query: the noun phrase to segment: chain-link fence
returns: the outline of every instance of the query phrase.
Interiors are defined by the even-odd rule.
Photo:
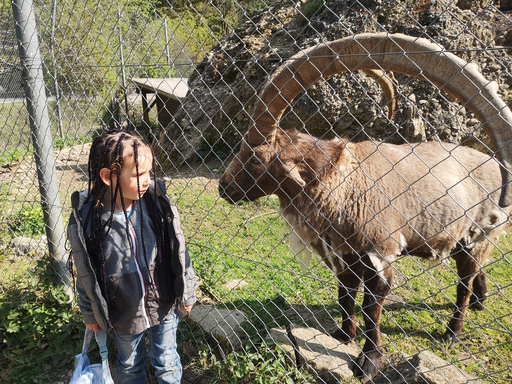
[[[29,1],[2,2],[0,96],[1,100],[1,285],[4,376],[13,368],[14,334],[25,330],[9,326],[8,302],[28,303],[34,297],[20,287],[40,287],[41,260],[58,269],[59,247],[64,245],[72,191],[87,189],[87,154],[93,137],[108,126],[134,129],[153,143],[158,163],[158,176],[166,182],[168,194],[179,210],[187,244],[200,282],[199,297],[191,318],[180,325],[180,348],[186,380],[193,382],[352,382],[355,375],[377,382],[512,382],[512,261],[506,196],[500,201],[503,168],[508,166],[512,72],[512,19],[505,2],[473,1],[399,1],[293,0],[273,1],[45,0],[34,2],[31,26],[42,60],[28,62],[15,31],[30,29],[13,15],[13,8]],[[308,48],[364,33],[378,34],[378,42],[345,43],[313,54],[321,58],[306,75],[303,62],[273,78],[281,92],[260,94],[266,81],[294,54],[312,55]],[[30,68],[44,75],[44,91],[36,96],[23,92],[22,74],[26,85]],[[38,137],[39,122],[33,116],[41,102],[49,131]],[[54,156],[49,156],[42,142],[51,135]],[[416,46],[420,37],[438,45]],[[334,66],[333,61],[345,64],[321,78]],[[54,181],[59,193],[48,199]],[[269,129],[277,119],[282,132]],[[346,58],[361,57],[356,64],[344,62]],[[70,367],[61,367],[63,382]],[[48,362],[40,369],[55,370]]]

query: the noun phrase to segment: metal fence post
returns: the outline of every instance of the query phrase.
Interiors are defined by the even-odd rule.
[[[59,187],[56,176],[55,161],[53,153],[53,142],[50,127],[50,121],[48,113],[48,106],[44,83],[42,67],[42,61],[36,27],[35,16],[32,0],[13,0],[12,5],[20,58],[23,74],[23,80],[30,123],[31,134],[34,150],[34,156],[37,168],[39,186],[49,248],[51,264],[59,276],[60,283],[70,286],[70,279],[65,264],[65,240],[61,206],[59,195]]]
[[[56,20],[57,0],[53,0],[52,7],[51,25],[50,44],[50,49],[52,61],[53,70],[54,90],[54,95],[56,103],[57,114],[59,127],[59,135],[64,142],[64,134],[62,120],[62,116],[60,95],[58,78],[57,71],[57,64],[55,56],[55,34]]]

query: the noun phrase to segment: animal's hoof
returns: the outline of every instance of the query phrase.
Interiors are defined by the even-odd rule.
[[[373,352],[362,353],[354,360],[352,368],[353,373],[355,378],[367,378],[372,379],[380,370],[381,364],[381,360],[382,354],[378,351],[371,351]]]
[[[331,337],[335,339],[344,344],[350,342],[353,338],[351,337],[345,332],[340,329],[337,329],[333,334],[332,332]]]
[[[470,304],[469,308],[473,310],[481,311],[485,309],[485,306],[480,302],[475,302]]]
[[[443,336],[443,340],[447,342],[450,342],[449,348],[451,348],[460,342],[459,336],[453,333],[454,332],[448,329]]]
[[[486,297],[480,299],[473,295],[471,298],[469,305],[469,309],[481,311],[485,309],[485,305],[484,307],[483,302],[486,298]]]

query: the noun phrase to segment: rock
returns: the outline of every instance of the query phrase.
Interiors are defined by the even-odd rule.
[[[16,237],[12,239],[9,245],[16,254],[20,256],[25,256],[28,254],[33,253],[36,257],[41,258],[48,252],[48,247],[47,243],[46,236],[43,236],[39,239],[35,239],[24,237]]]
[[[250,284],[245,281],[240,279],[234,279],[229,281],[222,286],[224,290],[228,291],[233,290],[240,290]]]
[[[484,384],[484,381],[477,379],[476,377],[465,372],[461,369],[429,351],[423,351],[411,357],[403,358],[399,358],[398,361],[394,362],[383,370],[380,375],[373,378],[373,384],[440,384],[444,383],[449,384],[462,384],[466,383],[479,384]]]
[[[426,139],[425,126],[422,115],[418,111],[414,104],[407,105],[407,115],[408,119],[404,122],[402,134],[406,141],[410,143],[417,142],[421,142]]]
[[[229,350],[234,350],[238,349],[243,345],[242,341],[245,337],[245,332],[240,325],[247,320],[246,316],[239,310],[233,310],[219,309],[214,306],[195,305],[190,314],[191,319],[204,331],[216,339],[224,347]]]
[[[241,137],[251,125],[250,115],[257,99],[256,95],[265,81],[283,61],[299,51],[326,40],[333,40],[365,32],[403,33],[414,36],[428,37],[465,60],[493,70],[498,68],[495,63],[506,69],[512,65],[512,58],[503,50],[488,50],[480,53],[482,47],[495,48],[498,36],[502,43],[511,40],[512,33],[508,32],[510,21],[487,0],[462,0],[458,3],[436,0],[425,2],[383,0],[360,3],[332,0],[318,13],[306,18],[305,8],[312,2],[304,1],[280,1],[252,14],[235,32],[226,36],[219,41],[196,68],[189,80],[190,91],[170,126],[161,132],[162,164],[170,161],[176,166],[195,157],[206,148],[219,154],[230,154],[238,147]],[[465,141],[474,134],[479,141],[489,144],[489,140],[482,130],[465,129],[473,114],[458,114],[461,105],[427,82],[395,74],[402,94],[394,125],[383,116],[383,97],[379,86],[364,74],[355,72],[347,75],[337,75],[319,82],[296,98],[293,104],[293,113],[285,113],[280,123],[283,129],[297,128],[328,139],[338,135],[354,141],[370,138],[399,143],[404,142],[400,136],[407,120],[407,104],[414,100],[424,101],[424,105],[416,105],[426,127],[414,127],[413,140],[438,134],[441,139],[457,144]],[[506,72],[501,75],[499,69],[493,76],[500,85],[512,83]],[[500,93],[506,104],[511,101],[512,95],[501,86]]]
[[[0,165],[0,173],[2,173],[15,172],[19,165],[19,163],[17,162],[11,162],[4,164]]]
[[[303,328],[292,325],[289,333],[286,329],[275,328],[271,329],[271,338],[279,344],[286,354],[290,363],[305,368],[321,383],[336,383],[348,381],[353,378],[351,363],[360,353],[360,349],[354,343],[342,344],[331,337],[313,328]],[[424,351],[412,356],[403,357],[400,353],[382,359],[384,367],[380,374],[372,378],[371,384],[463,384],[467,383],[478,384],[484,384],[483,381],[429,351]]]
[[[300,365],[305,368],[314,376],[320,378],[319,382],[332,383],[338,383],[342,380],[349,379],[353,376],[350,365],[352,361],[359,355],[360,350],[353,344],[342,344],[333,338],[313,328],[296,327],[292,326],[290,333],[283,329],[273,328],[271,331],[271,338],[278,343],[287,355],[290,362],[295,365]]]

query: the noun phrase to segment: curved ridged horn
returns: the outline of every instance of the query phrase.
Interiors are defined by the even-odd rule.
[[[386,106],[388,106],[388,111],[387,116],[390,121],[393,121],[398,109],[398,103],[400,95],[397,88],[398,83],[394,76],[392,72],[387,73],[387,75],[384,71],[373,69],[375,70],[369,70],[363,71],[374,79],[380,85],[385,96],[386,102]]]
[[[318,45],[303,51],[285,62],[265,84],[260,94],[260,98],[252,115],[254,125],[249,131],[247,137],[248,144],[253,146],[272,141],[272,135],[282,115],[293,99],[301,92],[321,78],[327,78],[335,74],[357,70],[366,71],[374,69],[402,74],[428,80],[442,90],[456,98],[478,118],[492,141],[497,158],[501,161],[502,189],[499,204],[503,207],[512,205],[512,195],[509,191],[511,178],[512,162],[512,130],[512,113],[497,93],[498,87],[497,83],[485,79],[474,63],[469,64],[461,58],[444,51],[444,48],[425,39],[408,36],[401,34],[365,33]]]

